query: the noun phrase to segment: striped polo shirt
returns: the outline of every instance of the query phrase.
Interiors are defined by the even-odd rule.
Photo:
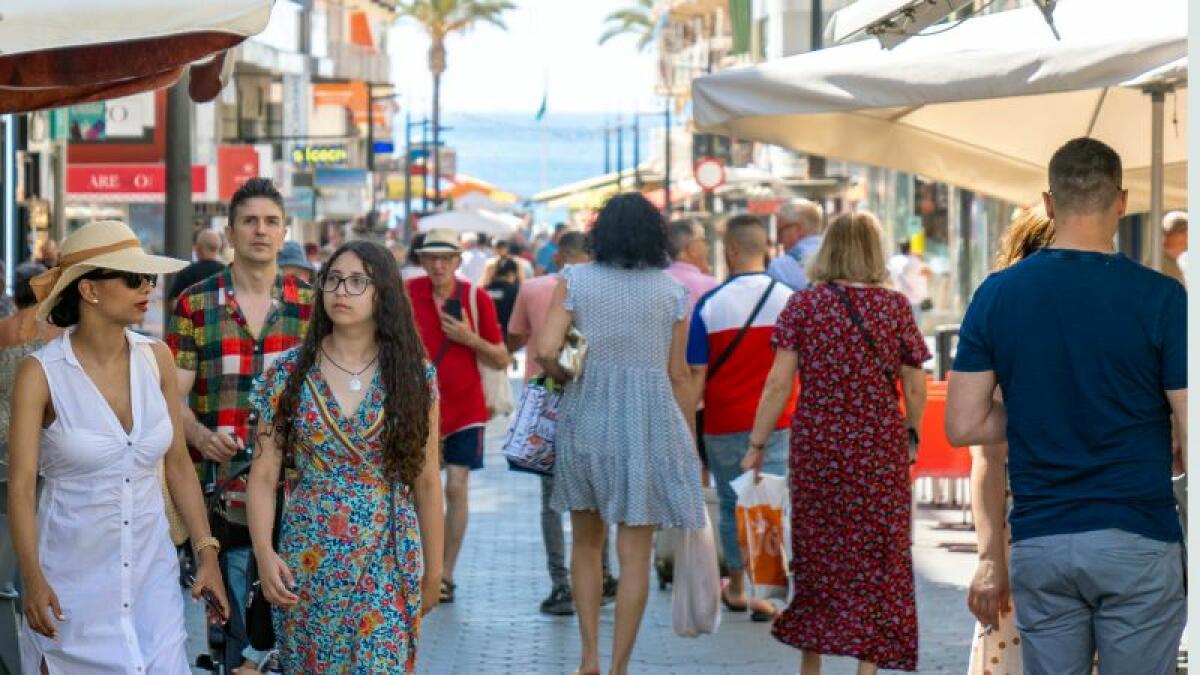
[[[779,315],[784,309],[793,291],[781,283],[777,283],[737,347],[717,373],[706,382],[704,395],[705,415],[703,432],[708,435],[749,432],[752,428],[757,405],[775,356],[770,340]],[[694,310],[688,339],[687,358],[691,366],[711,366],[734,340],[772,281],[766,273],[757,272],[732,276],[718,287],[701,297]],[[797,389],[794,383],[787,405],[776,425],[777,429],[787,428],[795,406]]]

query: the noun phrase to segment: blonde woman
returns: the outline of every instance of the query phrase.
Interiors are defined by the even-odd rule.
[[[992,618],[986,608],[980,606],[977,596],[973,593],[967,598],[972,611],[976,616],[988,620],[986,625],[981,621],[976,622],[968,675],[983,675],[987,672],[999,672],[1017,675],[1022,673],[1020,638],[1015,625],[1015,619],[1010,596],[1002,599],[996,617]],[[987,495],[1006,494],[1006,465],[1007,445],[976,447],[971,448],[972,461],[971,480],[978,540],[985,546],[1001,546],[1007,552],[1010,542],[1007,526],[1000,532],[994,532],[986,526],[987,520],[979,514],[989,506],[985,502]],[[1019,210],[1001,240],[995,264],[995,270],[1003,270],[1051,244],[1054,239],[1054,225],[1040,205],[1032,208]]]
[[[888,280],[878,220],[868,212],[842,214],[833,220],[807,273],[814,285],[794,294],[777,322],[773,339],[777,354],[761,398],[743,467],[759,471],[764,460],[763,449],[788,399],[797,371],[803,384],[792,423],[789,479],[791,488],[794,595],[788,608],[774,621],[775,638],[802,651],[802,674],[819,674],[822,654],[856,657],[860,675],[873,675],[878,667],[914,671],[917,666],[917,617],[910,545],[911,502],[909,482],[910,444],[914,443],[925,405],[925,374],[921,366],[930,356],[905,295],[884,287]],[[906,414],[901,414],[896,393],[897,377],[903,384]]]

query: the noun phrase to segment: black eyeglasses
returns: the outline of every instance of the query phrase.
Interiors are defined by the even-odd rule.
[[[337,293],[340,287],[344,286],[347,295],[354,296],[362,295],[372,283],[370,278],[364,275],[360,275],[356,274],[344,277],[334,274],[328,274],[322,280],[321,287],[324,292],[331,293]]]
[[[121,279],[129,289],[136,290],[147,284],[152,288],[156,287],[158,280],[158,276],[154,274],[115,270],[101,269],[87,274],[84,278],[95,280]]]

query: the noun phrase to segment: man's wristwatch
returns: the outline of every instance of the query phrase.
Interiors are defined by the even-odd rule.
[[[751,450],[761,451],[765,449],[765,443],[756,443],[752,441],[748,443]]]

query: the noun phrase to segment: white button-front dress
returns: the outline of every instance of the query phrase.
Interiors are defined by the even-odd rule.
[[[46,579],[59,598],[66,621],[58,622],[58,637],[49,639],[21,625],[22,670],[29,675],[37,673],[43,659],[50,674],[188,675],[184,604],[178,580],[179,567],[165,515],[158,466],[172,441],[173,429],[148,345],[152,340],[127,330],[130,347],[130,380],[134,426],[129,434],[71,351],[70,331],[35,353],[47,376],[56,420],[42,433],[39,472],[44,481],[38,508],[39,559]]]

